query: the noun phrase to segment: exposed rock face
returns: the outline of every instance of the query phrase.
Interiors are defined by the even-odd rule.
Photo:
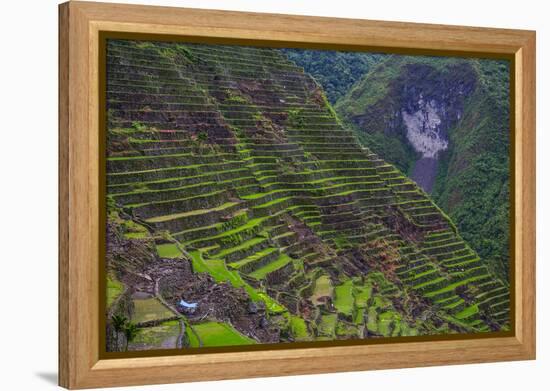
[[[442,122],[439,112],[445,112],[445,107],[442,107],[433,99],[427,102],[421,96],[418,101],[416,107],[418,109],[410,114],[406,109],[402,109],[401,114],[407,130],[406,137],[413,149],[421,155],[420,159],[414,165],[411,177],[422,189],[429,193],[432,189],[437,171],[437,162],[439,152],[447,149],[449,142],[445,131],[442,127]]]
[[[424,88],[416,86],[412,88],[402,87],[405,105],[401,108],[401,117],[406,129],[406,138],[412,147],[420,156],[414,165],[411,176],[426,192],[431,193],[435,179],[440,152],[447,150],[449,146],[448,130],[461,118],[465,98],[471,93],[474,86],[473,82],[461,80],[445,80],[449,75],[442,75],[429,70],[423,72],[417,66],[407,71],[409,76],[416,71],[430,76],[419,85],[439,84],[436,94],[432,93],[430,97],[424,97]],[[470,70],[466,79],[472,78]]]
[[[419,109],[412,113],[408,113],[404,108],[401,112],[402,117],[407,129],[406,137],[413,147],[415,151],[419,152],[424,158],[430,158],[437,159],[438,152],[448,149],[448,143],[441,129],[441,119],[438,114],[437,105],[434,99],[426,103],[421,97],[417,104]]]

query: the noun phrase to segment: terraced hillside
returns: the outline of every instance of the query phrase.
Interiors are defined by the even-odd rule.
[[[109,350],[119,350],[125,337],[116,332],[112,316],[123,316],[138,326],[138,336],[130,341],[129,349],[179,348],[189,346],[284,342],[495,331],[509,328],[509,288],[488,272],[474,251],[463,241],[453,224],[411,180],[358,143],[352,131],[341,126],[318,84],[277,50],[262,48],[172,44],[115,40],[109,41],[107,63],[108,142],[107,185],[109,215],[107,263],[109,278]],[[198,305],[192,313],[178,306],[181,300]]]

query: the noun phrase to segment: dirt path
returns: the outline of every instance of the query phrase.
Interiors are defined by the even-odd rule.
[[[431,193],[435,180],[437,173],[437,168],[438,162],[436,158],[423,157],[416,162],[412,172],[411,179],[417,183],[426,193]]]

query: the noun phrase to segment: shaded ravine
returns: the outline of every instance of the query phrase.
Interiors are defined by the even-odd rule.
[[[426,157],[422,157],[415,162],[411,175],[411,179],[417,183],[426,193],[431,193],[434,185],[437,173],[437,169],[438,161],[436,158]]]

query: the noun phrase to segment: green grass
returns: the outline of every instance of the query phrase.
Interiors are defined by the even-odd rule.
[[[195,272],[204,272],[208,273],[218,282],[228,282],[236,288],[243,287],[249,296],[253,301],[263,301],[266,305],[266,309],[271,313],[277,313],[286,312],[286,308],[266,294],[255,289],[245,282],[236,271],[231,271],[227,269],[224,260],[220,259],[211,259],[205,260],[199,250],[193,250],[189,253],[192,260],[193,268]]]
[[[276,193],[280,193],[284,191],[282,190],[274,190],[274,191],[263,193],[256,193],[244,196],[242,198],[246,200],[252,200],[257,199],[264,196],[269,195],[275,194]]]
[[[150,236],[149,232],[146,227],[131,220],[123,220],[123,224],[125,231],[124,236],[128,239],[141,239],[146,238]]]
[[[482,276],[477,276],[473,277],[454,283],[448,285],[436,291],[428,292],[430,293],[425,294],[425,296],[430,297],[432,297],[442,293],[446,293],[446,292],[455,290],[458,287],[466,284],[471,283],[476,281],[488,277],[485,275],[480,275]]]
[[[469,306],[454,316],[456,317],[456,318],[461,320],[464,319],[465,319],[477,313],[478,313],[479,309],[476,303],[473,305]]]
[[[185,333],[189,342],[189,346],[192,347],[200,347],[200,343],[198,338],[197,335],[189,324],[187,324]]]
[[[432,280],[427,281],[414,286],[414,289],[419,289],[432,285],[434,285],[443,281],[447,279],[444,277],[439,277]]]
[[[206,182],[188,184],[188,185],[176,187],[171,187],[164,189],[149,189],[144,181],[138,184],[134,184],[134,187],[132,191],[122,193],[118,193],[113,197],[117,198],[123,196],[129,195],[144,194],[161,194],[165,192],[170,192],[178,190],[191,190],[203,188],[217,184],[213,181],[204,181]]]
[[[172,243],[168,243],[166,244],[161,244],[156,246],[157,252],[160,258],[178,258],[182,256],[183,255],[181,251],[176,244]]]
[[[368,309],[367,318],[367,322],[366,326],[369,331],[374,333],[378,333],[379,332],[378,327],[378,315],[375,307],[371,307]]]
[[[400,335],[403,336],[415,336],[419,333],[417,328],[409,326],[406,322],[402,322],[400,326],[401,330]]]
[[[124,290],[124,284],[108,275],[107,278],[107,308],[111,306],[111,305],[118,297]]]
[[[116,184],[109,185],[108,188],[117,188],[117,187],[130,185],[135,186],[144,186],[162,184],[181,181],[183,179],[188,179],[188,180],[201,178],[208,177],[215,177],[220,174],[234,173],[241,172],[248,173],[248,170],[245,168],[239,168],[237,169],[228,170],[220,171],[211,171],[197,175],[188,176],[182,177],[171,177],[167,178],[148,181],[135,182]],[[116,173],[109,173],[109,175],[116,175]]]
[[[390,299],[386,297],[380,295],[376,295],[373,299],[373,307],[377,309],[385,309],[392,306],[392,303]]]
[[[195,272],[207,272],[218,282],[228,282],[235,287],[242,287],[247,285],[236,272],[228,270],[223,259],[209,259],[205,260],[199,250],[194,250],[189,252],[192,259],[193,267]]]
[[[322,315],[321,320],[318,326],[318,331],[321,336],[329,337],[334,340],[335,335],[337,320],[337,314],[328,314],[326,315]]]
[[[258,229],[263,221],[264,221],[269,217],[261,217],[259,218],[250,219],[246,224],[240,226],[213,236],[205,238],[201,238],[192,240],[185,243],[187,245],[191,245],[195,243],[207,240],[221,239],[225,237],[230,237],[230,236],[239,234],[242,232],[247,232],[253,229]],[[219,223],[208,227],[215,227],[223,230],[223,223]],[[190,232],[196,230],[197,228],[188,230],[175,234],[180,234],[186,232]]]
[[[457,319],[457,318],[451,315],[442,315],[441,318],[448,322],[448,323],[456,325],[461,327],[465,329],[466,331],[471,333],[476,332],[476,328],[472,327],[472,326],[469,321],[463,320]],[[448,333],[448,330],[444,332]]]
[[[148,232],[129,232],[131,233],[126,233],[124,234],[125,238],[130,239],[144,239],[149,237],[150,236]]]
[[[180,153],[178,154],[167,154],[159,155],[137,156],[110,157],[107,158],[108,161],[129,161],[150,160],[160,160],[168,158],[191,157],[196,156],[191,153]],[[234,155],[227,153],[220,153],[217,155],[221,157],[226,156],[232,157]]]
[[[127,207],[132,208],[136,208],[144,206],[158,205],[162,205],[171,204],[175,202],[191,202],[197,200],[201,200],[207,197],[221,196],[224,192],[224,190],[216,190],[208,193],[198,194],[190,196],[186,196],[181,198],[171,199],[164,199],[156,201],[146,202],[142,202],[130,203],[126,204]]]
[[[355,288],[355,292],[354,293],[356,306],[359,308],[365,308],[372,294],[372,286],[370,283],[366,283],[364,286],[360,287],[361,286],[356,286]]]
[[[228,324],[215,322],[207,322],[193,325],[193,329],[197,334],[202,342],[204,347],[211,347],[245,345],[255,344],[256,342],[252,339],[241,334]]]
[[[165,349],[172,349],[176,348],[177,341],[180,331],[180,326],[179,321],[175,320],[164,322],[157,326],[138,329],[139,331],[134,341],[129,344],[129,350]]]
[[[363,324],[364,318],[365,309],[363,308],[359,308],[356,313],[354,320],[354,324],[358,325]]]
[[[346,322],[337,322],[336,329],[336,335],[338,336],[342,336],[347,338],[352,337],[357,338],[355,337],[359,337],[359,329],[355,324],[351,324]]]
[[[132,319],[133,322],[136,323],[169,318],[175,316],[175,314],[163,305],[158,299],[154,298],[147,299],[139,299],[133,301],[134,305],[134,313]]]
[[[146,220],[149,223],[157,223],[164,222],[181,218],[186,217],[209,213],[209,212],[220,211],[229,208],[238,204],[238,202],[228,202],[214,208],[206,209],[195,209],[191,211],[161,216],[150,218]]]
[[[385,336],[389,336],[394,335],[399,331],[399,325],[401,320],[401,316],[397,312],[393,311],[387,311],[382,313],[378,317],[378,327],[379,333]]]
[[[293,197],[281,197],[283,198],[278,198],[260,205],[254,207],[254,209],[257,209],[266,208],[285,201],[292,198]]]
[[[296,341],[305,341],[312,340],[306,323],[302,318],[293,315],[290,319],[290,329],[293,336]]]
[[[352,316],[354,306],[353,287],[353,280],[349,280],[341,285],[335,287],[334,291],[335,295],[334,305],[338,311],[338,312],[348,316]]]
[[[319,299],[326,296],[331,297],[333,296],[333,290],[332,283],[328,275],[323,275],[318,277],[314,285],[314,290],[312,295],[311,300],[314,304],[319,304]]]
[[[256,270],[249,275],[256,279],[260,280],[266,277],[268,274],[285,266],[289,263],[292,262],[292,258],[285,254],[281,254],[278,259],[266,265],[261,268]]]
[[[266,240],[266,238],[264,237],[255,237],[238,245],[234,247],[227,248],[221,251],[215,255],[215,258],[222,258],[229,254],[245,249],[249,248]]]
[[[276,314],[282,313],[287,311],[287,310],[284,306],[280,304],[264,292],[257,292],[258,297],[266,303],[266,307],[269,313]]]
[[[443,306],[444,309],[448,309],[449,310],[454,308],[460,305],[465,302],[464,299],[460,298],[457,301],[447,305]]]
[[[236,262],[230,263],[229,266],[233,268],[238,269],[244,265],[262,258],[276,251],[278,251],[278,249],[273,247],[269,247],[267,248],[262,250],[246,258]]]

